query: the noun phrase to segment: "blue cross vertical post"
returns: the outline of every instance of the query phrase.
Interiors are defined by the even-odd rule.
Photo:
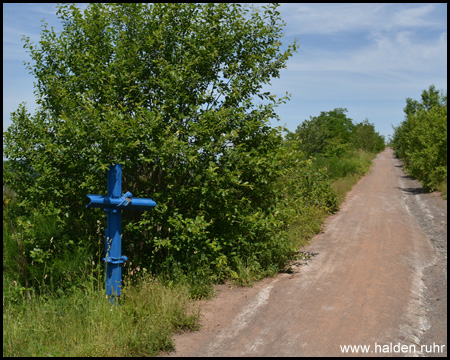
[[[110,296],[111,303],[114,303],[115,298],[119,299],[121,291],[122,264],[127,261],[127,257],[121,254],[121,212],[123,209],[144,210],[151,210],[157,205],[152,199],[144,198],[132,198],[132,194],[129,192],[122,194],[122,164],[109,165],[107,180],[107,196],[87,194],[91,202],[85,207],[92,208],[103,208],[107,213],[107,225],[105,233],[105,256],[104,260],[106,263],[106,294]]]

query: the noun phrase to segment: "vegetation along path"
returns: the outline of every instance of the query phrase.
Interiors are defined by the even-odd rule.
[[[202,316],[202,328],[196,332],[188,332],[175,336],[176,350],[169,356],[321,356],[360,355],[379,356],[408,355],[445,356],[447,352],[446,201],[437,195],[424,193],[417,182],[404,174],[399,160],[394,157],[392,149],[388,148],[375,159],[371,172],[362,178],[348,194],[338,213],[327,219],[323,232],[315,237],[305,250],[311,259],[292,264],[293,272],[280,274],[276,277],[258,282],[253,288],[233,288],[228,285],[219,285],[217,298],[203,301]]]

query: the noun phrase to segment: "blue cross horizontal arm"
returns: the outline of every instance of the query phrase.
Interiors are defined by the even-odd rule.
[[[87,195],[91,202],[86,207],[93,208],[104,208],[102,209],[111,208],[122,208],[134,210],[150,210],[156,206],[156,202],[151,199],[145,198],[131,198],[131,201],[126,205],[123,204],[122,198],[115,198],[106,196],[89,194]]]

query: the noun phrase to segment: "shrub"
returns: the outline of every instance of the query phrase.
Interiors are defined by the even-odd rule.
[[[407,171],[413,176],[423,183],[426,188],[433,189],[437,189],[441,187],[443,183],[447,181],[447,96],[434,89],[434,86],[430,86],[429,89],[422,92],[422,100],[421,102],[408,98],[405,110],[405,120],[396,128],[394,128],[393,145],[396,155],[404,160]]]

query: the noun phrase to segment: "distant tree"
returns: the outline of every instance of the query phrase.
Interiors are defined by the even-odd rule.
[[[305,120],[302,124],[297,127],[296,133],[297,137],[301,142],[301,146],[304,151],[310,154],[320,153],[330,155],[339,155],[348,150],[350,141],[354,127],[352,120],[346,116],[347,109],[343,108],[338,108],[327,112],[321,112],[319,116],[310,118],[310,120]]]
[[[373,152],[377,153],[383,150],[385,146],[385,141],[384,137],[377,132],[375,130],[374,124],[369,123],[368,119],[365,119],[362,123],[356,124],[353,130],[352,137],[352,143],[356,149],[361,149],[366,151]]]

